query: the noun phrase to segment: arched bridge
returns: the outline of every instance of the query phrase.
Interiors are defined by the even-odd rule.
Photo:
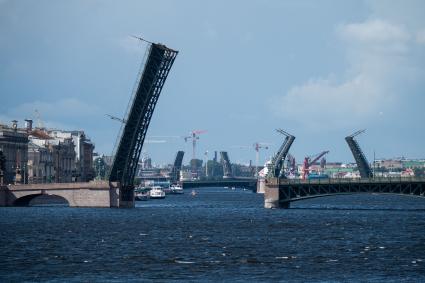
[[[103,181],[101,182],[74,183],[58,183],[36,184],[0,186],[0,206],[28,206],[33,199],[39,196],[45,195],[56,196],[61,198],[67,201],[70,207],[118,207],[119,191],[119,187],[116,183],[112,183]]]
[[[289,208],[291,202],[313,198],[345,194],[364,193],[393,194],[412,196],[425,197],[425,178],[382,178],[360,179],[329,179],[307,180],[293,180],[273,178],[267,180],[264,197],[266,208]]]

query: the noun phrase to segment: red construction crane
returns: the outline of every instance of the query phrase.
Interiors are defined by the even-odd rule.
[[[192,139],[193,157],[191,158],[196,159],[196,141],[199,140],[199,135],[208,132],[205,130],[192,130],[194,131],[190,132],[190,136],[187,136],[183,137],[186,143],[189,139]]]
[[[305,157],[303,165],[303,170],[302,179],[305,180],[309,172],[309,167],[317,161],[322,157],[328,153],[330,152],[328,151],[324,151],[316,155],[310,156]]]

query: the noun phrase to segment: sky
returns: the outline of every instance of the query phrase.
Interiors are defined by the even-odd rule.
[[[148,139],[155,142],[145,143],[143,150],[157,164],[172,163],[178,149],[186,151],[185,164],[192,156],[192,144],[181,139],[193,130],[207,130],[198,140],[196,156],[211,159],[214,151],[228,151],[231,162],[243,163],[255,162],[254,142],[268,143],[268,149],[260,150],[260,163],[264,163],[281,145],[284,137],[274,130],[281,128],[297,137],[290,152],[301,162],[306,157],[329,149],[328,161],[354,162],[344,137],[360,129],[367,131],[357,138],[368,159],[401,157],[412,158],[425,158],[425,115],[423,111],[425,100],[425,1],[417,0],[390,1],[326,0],[319,1],[239,0],[232,1],[160,0],[156,1],[44,0],[0,0],[0,122],[7,123],[16,118],[22,125],[25,118],[39,119],[44,126],[69,130],[84,130],[95,144],[97,153],[111,155],[121,123],[107,118],[106,113],[123,118],[147,45],[130,36],[140,36],[150,41],[162,43],[179,52],[161,94],[148,130]]]

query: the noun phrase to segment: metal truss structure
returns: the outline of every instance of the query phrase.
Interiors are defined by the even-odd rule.
[[[183,159],[184,155],[184,151],[178,151],[176,155],[172,169],[170,175],[170,179],[172,183],[173,183],[179,180],[179,177],[181,169]]]
[[[279,178],[285,178],[284,167],[284,160],[285,160],[291,146],[295,139],[295,136],[292,135],[286,132],[281,129],[277,129],[275,130],[285,136],[285,138],[282,144],[277,153],[272,159],[269,172],[268,173],[268,177]]]
[[[221,151],[220,154],[221,158],[221,162],[223,166],[223,178],[233,178],[233,173],[230,161],[228,155],[229,154],[225,151]]]
[[[120,140],[115,150],[114,159],[109,176],[109,181],[113,182],[115,181],[120,182],[120,201],[127,202],[132,202],[134,199],[134,178],[137,168],[140,155],[148,127],[158,99],[166,79],[177,55],[178,51],[173,50],[161,44],[150,44],[147,58],[145,62],[144,68],[129,104],[123,126]]]
[[[358,143],[354,138],[358,135],[364,132],[366,130],[360,130],[345,138],[346,141],[353,155],[359,170],[361,178],[372,178],[373,174],[368,162],[365,156]]]
[[[328,196],[345,194],[364,193],[391,194],[425,197],[425,178],[377,178],[368,180],[362,179],[353,180],[347,179],[338,179],[316,180],[307,181],[299,180],[280,180],[276,179],[270,180],[266,187],[278,189],[278,194],[279,206],[283,208],[289,208],[291,202],[305,199]]]

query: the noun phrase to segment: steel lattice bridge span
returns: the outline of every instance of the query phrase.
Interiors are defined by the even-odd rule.
[[[181,182],[184,189],[200,188],[209,187],[228,187],[243,188],[255,191],[257,187],[257,179],[255,178],[227,178],[229,179],[215,180],[211,180],[189,181],[183,181]]]
[[[31,200],[40,195],[54,195],[63,198],[73,207],[134,207],[134,178],[145,137],[156,105],[162,89],[178,52],[161,44],[151,43],[147,49],[145,60],[142,64],[137,81],[124,118],[123,123],[114,152],[114,159],[109,176],[109,182],[69,183],[59,183],[0,186],[0,206],[28,205]]]
[[[425,197],[425,178],[391,178],[349,179],[326,179],[304,180],[269,178],[266,182],[264,201],[265,208],[289,208],[291,202],[314,198],[321,197],[362,193],[393,194],[417,197]]]

